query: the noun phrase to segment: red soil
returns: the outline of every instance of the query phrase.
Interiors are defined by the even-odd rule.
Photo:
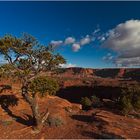
[[[12,91],[4,91],[4,92],[0,94],[0,96],[5,95],[14,95],[19,99],[18,104],[17,106],[9,107],[9,108],[15,116],[16,120],[12,119],[12,117],[8,115],[6,111],[0,107],[0,139],[36,139],[43,139],[54,138],[58,139],[59,138],[67,139],[71,138],[74,139],[105,138],[140,138],[140,120],[135,118],[127,117],[119,115],[112,110],[110,110],[106,108],[94,109],[88,111],[84,111],[80,110],[79,111],[80,105],[76,104],[73,104],[66,100],[58,97],[51,97],[49,96],[45,98],[41,99],[39,99],[39,103],[41,112],[45,111],[46,107],[48,107],[50,112],[51,116],[61,116],[64,122],[65,123],[61,126],[55,127],[57,126],[51,126],[51,127],[46,125],[39,134],[34,134],[30,125],[26,125],[29,124],[28,118],[32,116],[31,111],[29,106],[22,98],[19,93],[19,85],[15,84],[13,84],[13,88],[14,87]],[[67,110],[67,108],[71,108],[71,111]],[[98,112],[97,115],[92,115],[97,112]],[[109,83],[105,82],[107,86],[111,81]],[[4,84],[6,82],[4,82],[0,84]]]

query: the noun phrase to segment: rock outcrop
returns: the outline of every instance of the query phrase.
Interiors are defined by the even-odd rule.
[[[67,77],[75,77],[79,78],[86,77],[95,77],[110,78],[125,78],[136,79],[140,79],[140,68],[111,68],[99,69],[83,68],[77,67],[73,67],[71,68],[66,68],[64,72],[59,74],[60,76]]]

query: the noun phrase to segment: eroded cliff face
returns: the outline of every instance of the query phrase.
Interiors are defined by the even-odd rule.
[[[68,77],[74,76],[77,77],[93,77],[94,73],[94,69],[86,68],[82,68],[75,67],[71,68],[66,68],[64,72],[60,74],[63,76]]]
[[[110,78],[125,78],[140,79],[140,68],[118,68],[114,69],[116,68],[99,69],[83,68],[75,67],[71,67],[73,68],[66,68],[64,72],[60,74],[61,76],[68,77],[95,77]]]
[[[121,77],[120,78],[124,77],[125,73],[125,69],[123,68],[119,69],[119,71],[117,77]]]

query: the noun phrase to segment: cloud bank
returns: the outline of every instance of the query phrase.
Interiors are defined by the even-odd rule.
[[[125,67],[134,66],[140,66],[140,20],[129,20],[124,23],[122,23],[118,25],[113,29],[111,30],[107,33],[108,37],[104,42],[102,46],[106,48],[108,48],[115,52],[116,52],[117,56],[114,62],[117,66],[127,66]]]
[[[131,67],[140,66],[140,20],[133,20],[133,19],[117,25],[114,29],[112,29],[105,33],[102,32],[99,28],[94,30],[92,33],[88,35],[88,34],[81,38],[77,39],[73,37],[70,36],[64,39],[65,40],[51,41],[51,44],[56,47],[63,46],[61,45],[65,46],[69,45],[71,48],[73,52],[78,52],[83,47],[86,45],[90,44],[95,41],[99,42],[100,45],[101,43],[101,47],[105,48],[110,49],[113,54],[109,53],[105,56],[102,59],[106,61],[107,62],[111,62],[120,67]]]

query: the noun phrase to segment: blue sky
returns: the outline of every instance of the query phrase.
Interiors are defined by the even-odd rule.
[[[57,47],[57,51],[59,52],[66,58],[69,65],[74,65],[81,67],[101,68],[106,67],[116,67],[116,63],[123,64],[122,66],[128,66],[134,67],[138,67],[139,63],[135,61],[139,59],[140,54],[133,56],[138,49],[134,51],[132,56],[129,62],[126,62],[128,56],[126,57],[125,51],[122,51],[122,44],[119,44],[119,50],[110,46],[113,40],[109,30],[118,29],[120,34],[125,28],[125,33],[128,32],[131,27],[130,24],[133,24],[134,28],[137,22],[139,26],[140,12],[140,2],[77,2],[44,2],[18,2],[0,2],[0,37],[7,33],[19,36],[24,32],[31,34],[37,38],[42,44],[47,44],[53,41],[63,41]],[[69,44],[64,43],[68,36],[76,40],[73,43]],[[81,40],[87,38],[91,40],[83,45],[80,44]],[[77,44],[81,46],[75,52],[73,44]],[[121,23],[123,23],[120,30],[117,27]],[[103,42],[98,38],[104,37]],[[130,49],[126,48],[127,52],[129,53]],[[99,32],[95,33],[97,30],[101,30]],[[132,33],[137,32],[134,29]],[[113,61],[107,61],[108,59]],[[74,45],[78,48],[79,46]],[[130,37],[133,39],[133,36]],[[109,34],[107,37],[107,33]],[[110,42],[110,38],[112,39]],[[101,45],[106,44],[108,45]]]

